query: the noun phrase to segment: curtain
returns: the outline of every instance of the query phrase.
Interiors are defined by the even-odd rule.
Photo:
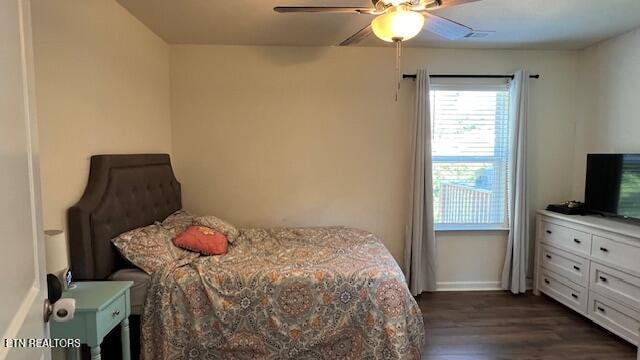
[[[510,85],[510,109],[511,137],[512,143],[510,184],[509,205],[510,214],[509,221],[509,234],[506,255],[502,275],[502,288],[515,294],[526,292],[526,279],[529,257],[529,218],[527,202],[527,115],[529,88],[529,76],[527,72],[521,70],[514,74],[514,78]]]
[[[414,296],[426,291],[434,291],[436,278],[436,250],[435,235],[433,227],[433,205],[431,143],[431,131],[430,90],[429,75],[426,69],[420,69],[417,73],[416,83],[415,112],[412,143],[413,151],[411,186],[411,210],[410,221],[407,227],[405,246],[405,270],[410,291]]]

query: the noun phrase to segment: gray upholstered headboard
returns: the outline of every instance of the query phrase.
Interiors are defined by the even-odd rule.
[[[77,280],[97,280],[104,279],[117,270],[130,266],[120,255],[112,244],[111,239],[124,232],[162,220],[175,211],[181,209],[181,187],[172,170],[169,154],[137,154],[133,155],[97,155],[91,157],[90,172],[87,186],[81,199],[68,210],[68,226],[71,268]]]

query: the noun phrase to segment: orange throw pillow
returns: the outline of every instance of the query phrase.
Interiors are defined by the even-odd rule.
[[[227,253],[228,241],[225,235],[210,228],[203,226],[192,225],[174,239],[175,245],[181,248],[197,252],[206,255],[221,255]]]

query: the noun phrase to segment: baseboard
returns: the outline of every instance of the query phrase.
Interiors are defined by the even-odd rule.
[[[527,290],[533,290],[534,284],[533,279],[531,278],[527,278],[526,281],[526,286]]]
[[[438,282],[436,285],[436,291],[483,291],[498,290],[502,290],[501,283],[500,281],[472,281],[468,282],[466,281],[464,282]]]

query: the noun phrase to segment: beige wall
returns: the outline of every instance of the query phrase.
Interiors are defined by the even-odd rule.
[[[45,228],[66,228],[66,209],[79,199],[86,184],[90,155],[104,153],[157,152],[171,152],[169,65],[169,46],[155,35],[113,0],[32,0],[37,101],[41,151],[41,171]]]
[[[42,169],[45,228],[65,228],[65,210],[79,198],[86,183],[89,155],[99,153],[172,152],[179,179],[183,182],[185,206],[198,214],[216,214],[242,226],[349,225],[379,233],[394,256],[402,262],[409,180],[410,138],[413,104],[413,82],[404,80],[399,101],[394,103],[393,50],[389,48],[178,46],[168,46],[114,2],[107,0],[84,2],[77,0],[54,1],[34,0],[34,20],[37,90],[42,152]],[[532,83],[530,122],[530,161],[532,210],[567,198],[571,194],[572,146],[575,124],[576,51],[524,51],[408,49],[404,51],[404,71],[413,73],[418,65],[428,65],[434,73],[507,73],[522,67],[542,74],[543,78]],[[443,232],[438,234],[439,281],[444,288],[477,284],[497,284],[505,245],[505,232]]]
[[[574,198],[583,200],[586,160],[586,153],[640,153],[640,28],[633,31],[588,48],[581,52],[578,63],[580,92],[575,153],[575,167],[573,193]]]
[[[500,277],[502,271],[506,250],[506,232],[502,231],[451,231],[437,233],[437,257],[438,263],[437,286],[438,290],[470,290],[497,289],[501,288]]]
[[[380,235],[393,255],[401,262],[408,196],[410,149],[409,145],[414,86],[411,81],[404,80],[399,102],[394,102],[394,52],[392,48],[249,47],[179,45],[171,47],[171,100],[173,147],[177,174],[183,185],[185,207],[197,213],[217,215],[241,226],[278,226],[342,224],[364,228]],[[530,118],[530,162],[532,209],[565,199],[571,194],[572,148],[575,124],[574,117],[576,70],[576,53],[567,51],[515,51],[424,49],[404,49],[404,70],[412,73],[418,65],[428,65],[433,73],[508,73],[520,68],[541,73],[543,78],[532,82]],[[505,244],[505,232],[456,232],[438,234],[439,283],[446,284],[465,282],[494,284],[498,281]]]

